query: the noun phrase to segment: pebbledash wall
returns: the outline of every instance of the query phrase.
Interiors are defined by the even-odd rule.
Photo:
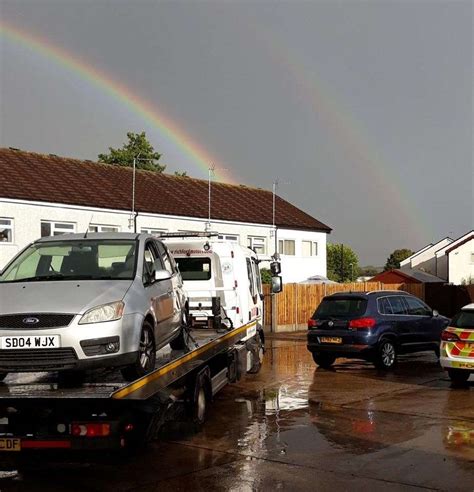
[[[41,237],[41,223],[50,223],[52,227],[67,224],[71,232],[80,232],[89,230],[91,226],[101,230],[105,228],[114,228],[121,232],[130,232],[130,211],[87,207],[54,203],[28,201],[5,198],[0,198],[0,219],[8,219],[11,224],[11,242],[0,241],[0,269],[3,269],[9,260],[31,242]],[[277,237],[281,251],[286,250],[288,254],[280,253],[282,268],[283,283],[299,282],[313,275],[326,275],[326,245],[327,233],[286,229],[277,229]],[[268,257],[275,252],[275,240],[271,225],[219,220],[212,220],[212,230],[231,240],[236,240],[244,246],[248,246],[254,240],[256,246],[264,247],[264,251],[259,251],[259,256]],[[204,232],[207,219],[194,218],[144,213],[140,213],[137,218],[137,232],[163,231],[172,232]],[[269,266],[265,261],[262,266]],[[0,229],[6,227],[0,224]]]

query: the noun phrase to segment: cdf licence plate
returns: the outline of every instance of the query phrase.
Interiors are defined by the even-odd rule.
[[[14,452],[21,451],[21,440],[18,438],[0,438],[0,452],[4,451],[5,452]]]
[[[52,348],[60,348],[60,335],[39,335],[37,336],[5,336],[0,338],[1,345],[1,349],[29,349]]]

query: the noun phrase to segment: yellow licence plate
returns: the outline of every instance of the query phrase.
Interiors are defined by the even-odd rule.
[[[21,439],[17,438],[0,438],[0,452],[4,451],[5,452],[16,452],[21,451]]]
[[[326,343],[341,344],[342,342],[342,338],[338,337],[321,337],[321,343]]]

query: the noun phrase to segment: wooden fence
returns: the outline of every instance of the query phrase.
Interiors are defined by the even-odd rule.
[[[282,292],[275,296],[277,304],[277,331],[294,331],[306,328],[307,322],[324,296],[339,292],[355,292],[379,290],[402,290],[411,293],[424,300],[424,288],[423,284],[381,284],[380,282],[366,283],[360,283],[336,284],[284,284]],[[266,326],[271,325],[272,298],[269,285],[264,285],[265,303],[265,322]]]

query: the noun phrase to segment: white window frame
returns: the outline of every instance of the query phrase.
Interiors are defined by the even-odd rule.
[[[0,224],[0,232],[2,232],[5,230],[10,231],[11,240],[6,240],[0,239],[0,244],[13,244],[14,242],[14,219],[9,217],[0,217],[1,222],[2,221],[9,221],[9,224]]]
[[[162,233],[164,233],[168,232],[168,229],[155,228],[149,227],[142,227],[141,229],[141,233],[149,234],[154,236],[158,236]]]
[[[288,256],[295,256],[296,252],[296,243],[295,239],[278,239],[278,250],[279,254],[282,254]],[[286,253],[286,247],[287,243],[293,243],[293,253]]]
[[[120,232],[121,228],[121,227],[117,225],[105,224],[90,224],[88,230],[88,232],[95,233],[93,232],[104,233],[102,232],[109,233]],[[93,228],[97,228],[97,231],[91,230]],[[115,230],[106,230],[104,229],[109,229],[112,228]]]
[[[41,232],[41,226],[44,224],[50,224],[50,232],[49,236],[55,236],[65,234],[70,234],[76,232],[76,223],[67,221],[60,221],[44,220],[40,220],[40,234]],[[63,224],[64,225],[72,226],[72,228],[62,228]],[[41,236],[42,237],[48,237],[46,236]]]
[[[301,256],[306,258],[311,257],[318,256],[318,243],[314,241],[306,240],[302,240],[301,255]],[[310,245],[310,254],[305,256],[303,248],[304,243],[309,243]]]
[[[218,237],[219,240],[224,240],[228,241],[235,242],[239,243],[240,240],[240,236],[237,234],[219,234]]]
[[[248,236],[248,247],[253,250],[258,254],[266,255],[267,250],[266,237],[260,236]],[[264,249],[261,251],[259,250],[260,247]]]

